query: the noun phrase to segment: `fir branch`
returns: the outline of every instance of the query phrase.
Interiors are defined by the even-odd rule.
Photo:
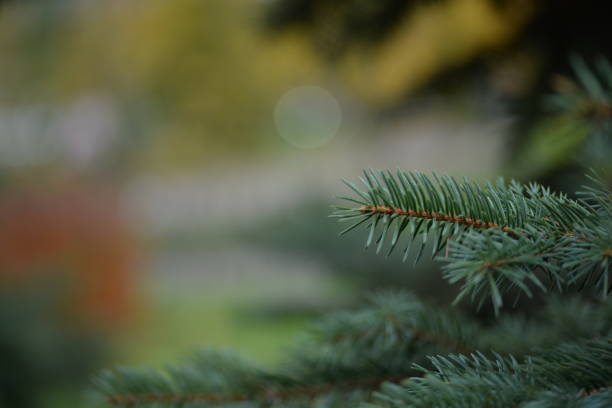
[[[535,407],[550,406],[544,404],[544,400],[551,400],[551,396],[562,392],[566,395],[573,393],[574,398],[590,398],[611,401],[607,388],[612,380],[612,338],[567,343],[547,351],[542,351],[520,362],[511,356],[505,357],[498,355],[491,359],[479,353],[468,356],[457,355],[432,357],[433,370],[422,369],[424,376],[408,379],[399,385],[384,384],[381,392],[375,394],[376,403],[365,405],[371,407],[414,408],[459,407],[482,408]]]
[[[209,393],[163,393],[127,394],[108,397],[108,402],[113,405],[122,406],[130,406],[155,403],[178,404],[176,405],[195,402],[203,402],[218,405],[229,404],[252,401],[259,402],[273,401],[278,402],[293,399],[305,398],[312,399],[324,394],[336,391],[360,389],[372,390],[377,388],[384,383],[398,383],[405,379],[405,376],[374,377],[352,382],[323,384],[282,389],[267,389],[255,394],[221,394]]]
[[[530,324],[485,329],[457,315],[438,310],[405,293],[384,293],[370,298],[367,308],[337,313],[321,320],[295,348],[287,362],[274,371],[266,371],[224,353],[202,353],[180,365],[161,370],[114,370],[98,375],[97,384],[112,405],[125,406],[159,406],[182,407],[187,405],[242,406],[345,406],[371,400],[369,407],[413,408],[424,407],[526,407],[530,408],[577,407],[603,407],[612,402],[612,323],[612,301],[595,306],[572,302],[552,303],[544,319],[548,326]],[[391,235],[389,254],[397,245],[403,233],[410,236],[403,256],[407,256],[410,243],[417,241],[417,260],[427,242],[431,242],[434,254],[446,246],[444,277],[452,283],[462,283],[458,299],[468,295],[479,304],[491,297],[496,311],[503,305],[502,294],[513,289],[531,296],[533,288],[563,287],[579,284],[598,287],[607,295],[612,243],[612,193],[602,185],[587,189],[582,200],[577,201],[533,183],[525,186],[515,182],[479,185],[465,180],[459,183],[447,176],[429,178],[421,173],[364,173],[365,192],[347,182],[358,196],[345,198],[357,207],[340,209],[335,216],[353,223],[347,230],[366,224],[370,230],[366,246],[375,241],[380,252],[387,236]],[[525,349],[534,344],[547,345],[582,336],[600,339],[569,343],[522,358]],[[518,353],[503,356],[492,352],[494,344]]]
[[[612,288],[612,281],[610,274],[612,267],[612,220],[608,220],[604,225],[597,227],[578,229],[574,235],[566,237],[563,241],[563,246],[561,250],[564,259],[562,265],[569,275],[569,283],[584,286],[594,286],[600,289],[603,297],[606,297]]]
[[[455,330],[465,331],[471,323],[454,314],[440,320],[440,312],[423,304],[410,295],[399,293],[386,293],[370,298],[372,306],[355,311],[338,313],[321,321],[306,338],[310,347],[298,343],[298,353],[289,364],[284,365],[276,372],[263,371],[230,354],[206,352],[195,355],[185,363],[162,371],[119,369],[102,373],[97,380],[98,387],[106,394],[108,402],[116,406],[158,406],[180,407],[191,404],[209,406],[279,406],[288,407],[319,406],[327,407],[346,406],[348,401],[368,401],[372,392],[384,385],[383,390],[403,382],[405,378],[423,373],[412,364],[428,365],[424,355],[446,353],[455,349],[455,345],[449,344],[447,348],[440,339],[429,339],[430,333],[448,332],[443,338],[455,341],[459,338],[466,338],[466,334],[453,334]],[[489,350],[495,345],[516,351],[515,344],[527,341],[537,344],[556,344],[558,340],[586,336],[604,336],[610,333],[612,304],[594,309],[593,305],[577,302],[551,302],[549,310],[535,325],[548,340],[523,328],[511,332],[498,326],[483,331],[479,326],[468,330],[469,338],[474,338],[467,351],[472,354],[476,349]],[[431,326],[446,325],[446,329],[428,330],[426,336],[414,327],[424,327],[417,322],[429,312]],[[481,353],[475,353],[483,361],[473,367],[486,365],[490,358]],[[328,402],[335,397],[344,403],[337,405]],[[443,372],[447,375],[451,374],[452,366]],[[404,338],[402,333],[412,333],[410,338]],[[456,322],[456,326],[448,326],[450,321]],[[319,354],[311,354],[311,350],[319,350]],[[593,391],[602,387],[584,388]]]
[[[312,330],[309,338],[310,342],[318,345],[330,344],[339,349],[354,350],[357,346],[359,353],[371,353],[371,350],[383,350],[395,348],[399,345],[413,346],[419,341],[439,346],[450,351],[463,352],[470,352],[474,349],[476,330],[474,323],[455,313],[439,310],[422,302],[410,293],[385,291],[368,297],[368,302],[371,306],[357,311],[339,312],[322,319]]]
[[[487,297],[491,297],[495,312],[498,313],[503,304],[503,293],[517,289],[529,297],[533,296],[532,285],[543,291],[547,290],[546,284],[542,281],[542,277],[535,273],[535,269],[541,269],[549,279],[549,285],[560,287],[566,282],[556,261],[557,241],[539,233],[535,230],[525,230],[515,238],[497,231],[487,231],[482,233],[472,232],[465,233],[461,238],[451,242],[447,256],[439,259],[448,263],[443,268],[443,276],[452,284],[462,281],[463,283],[455,302],[470,294],[472,300],[478,299],[479,307]]]
[[[412,328],[409,334],[400,334],[400,336],[404,336],[412,341],[413,344],[418,341],[422,341],[442,347],[446,349],[462,353],[468,353],[474,349],[471,346],[465,342],[453,339],[449,336],[445,336],[430,330]],[[340,334],[333,338],[332,342],[337,343],[343,342],[349,340],[353,341],[357,338],[365,338],[371,336],[373,330],[369,329],[364,329],[361,333],[356,333]],[[430,310],[423,314],[425,319],[432,320],[432,313]]]
[[[351,393],[372,391],[384,382],[397,382],[416,373],[412,363],[426,364],[424,356],[430,353],[471,351],[475,349],[476,326],[454,314],[446,314],[424,305],[411,295],[404,293],[384,293],[370,298],[370,306],[354,311],[337,313],[321,320],[296,347],[289,360],[275,372],[262,371],[232,356],[207,352],[192,358],[185,364],[162,371],[121,369],[106,372],[98,377],[98,387],[105,391],[109,402],[121,406],[158,403],[173,406],[191,402],[225,405],[241,402],[287,401],[301,399],[317,399],[336,392]]]
[[[369,230],[366,247],[377,242],[377,253],[381,250],[388,235],[392,235],[388,255],[394,250],[405,233],[409,232],[408,242],[404,251],[404,259],[408,254],[411,244],[415,243],[421,252],[425,242],[433,239],[433,253],[439,252],[450,238],[471,229],[499,229],[516,238],[518,231],[528,226],[545,228],[550,232],[560,235],[566,234],[576,224],[582,225],[593,215],[586,206],[561,194],[553,194],[549,189],[534,183],[524,186],[512,180],[507,186],[501,178],[496,184],[486,183],[482,186],[465,179],[460,183],[448,175],[440,176],[433,174],[432,179],[420,172],[403,172],[399,170],[395,176],[390,172],[365,171],[362,182],[367,189],[362,190],[352,183],[344,181],[358,196],[340,198],[359,205],[355,207],[338,207],[333,216],[352,224],[340,234],[348,232],[365,223]]]
[[[585,187],[585,191],[581,192],[584,199],[597,215],[597,222],[590,225],[578,226],[572,234],[563,238],[562,242],[561,255],[563,259],[562,266],[569,273],[569,283],[584,286],[588,285],[598,287],[605,298],[612,288],[612,278],[610,274],[612,267],[612,192],[606,189],[600,179],[591,177],[595,185],[591,187]]]
[[[352,223],[342,234],[365,224],[369,230],[366,247],[376,242],[378,253],[383,248],[387,236],[391,235],[388,255],[397,247],[402,236],[408,235],[404,253],[404,260],[408,258],[411,246],[417,246],[415,262],[419,259],[426,244],[431,241],[432,257],[446,247],[446,256],[438,259],[448,262],[444,269],[444,276],[450,283],[463,282],[457,301],[468,295],[480,305],[490,296],[496,313],[502,308],[504,292],[517,291],[531,297],[535,288],[546,291],[548,287],[562,288],[575,283],[598,268],[603,270],[594,282],[587,280],[588,285],[609,288],[607,277],[609,266],[606,249],[612,246],[609,230],[602,230],[600,223],[612,218],[612,209],[603,215],[610,192],[589,189],[584,201],[573,200],[536,183],[524,185],[512,180],[508,185],[501,178],[495,184],[486,183],[482,186],[464,179],[460,183],[451,177],[434,175],[430,178],[421,173],[409,173],[398,171],[395,176],[388,172],[365,171],[362,182],[366,188],[362,190],[352,183],[345,182],[358,196],[343,198],[358,206],[340,208],[333,216]],[[570,273],[562,272],[562,267],[575,271]],[[600,258],[592,256],[596,252]]]
[[[565,77],[557,77],[554,83],[557,93],[548,97],[548,102],[551,107],[566,114],[568,113],[588,119],[592,122],[604,122],[612,119],[612,65],[608,59],[602,57],[597,59],[594,64],[588,64],[581,56],[573,55],[570,59],[570,63],[574,72],[577,82]]]

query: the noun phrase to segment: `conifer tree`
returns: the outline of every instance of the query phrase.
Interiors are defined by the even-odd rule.
[[[111,405],[123,407],[364,407],[369,408],[448,407],[522,407],[535,408],[612,406],[612,303],[608,296],[612,286],[610,272],[612,261],[612,193],[603,178],[590,171],[590,182],[574,199],[536,183],[523,184],[516,181],[475,182],[446,175],[365,170],[359,184],[345,182],[351,194],[341,198],[349,205],[336,208],[334,216],[347,225],[342,233],[364,228],[366,246],[388,255],[398,251],[403,258],[417,263],[425,254],[443,263],[443,275],[450,284],[458,284],[457,301],[468,299],[479,307],[492,307],[498,318],[488,326],[461,311],[426,304],[412,294],[399,291],[374,294],[361,309],[334,313],[322,319],[298,342],[284,364],[274,370],[263,369],[231,353],[205,350],[163,370],[117,368],[100,373],[94,382]],[[609,107],[612,82],[598,81],[596,86],[585,82],[584,95],[597,94],[598,112]],[[504,313],[523,296],[541,298],[538,308],[525,316]]]

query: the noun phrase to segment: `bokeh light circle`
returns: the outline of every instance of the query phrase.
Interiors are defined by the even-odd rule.
[[[274,113],[274,119],[278,133],[289,143],[294,146],[305,149],[320,147],[334,138],[340,128],[342,117],[340,105],[332,94],[323,88],[315,86],[301,86],[289,90],[277,102]]]

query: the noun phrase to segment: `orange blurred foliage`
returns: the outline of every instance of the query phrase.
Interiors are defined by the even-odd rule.
[[[17,191],[5,192],[0,198],[0,281],[5,289],[15,289],[57,284],[61,286],[62,298],[58,305],[62,313],[71,320],[89,327],[106,328],[117,325],[128,317],[133,305],[133,281],[137,261],[135,239],[123,217],[117,194],[110,188],[79,182],[39,189],[20,187]]]

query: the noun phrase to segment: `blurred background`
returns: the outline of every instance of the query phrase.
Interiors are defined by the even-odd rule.
[[[0,372],[0,407],[90,407],[89,379],[99,368],[117,365],[164,365],[198,347],[233,348],[265,364],[274,365],[301,330],[323,312],[358,303],[364,294],[378,288],[407,288],[439,304],[447,304],[454,294],[431,262],[415,267],[396,254],[388,259],[363,250],[363,237],[358,233],[339,239],[340,226],[328,217],[336,195],[347,193],[339,179],[357,180],[362,168],[438,171],[484,180],[501,174],[524,181],[537,180],[571,192],[579,185],[585,167],[595,167],[610,180],[609,100],[594,128],[577,113],[557,113],[548,101],[551,93],[575,95],[575,72],[587,72],[591,61],[604,67],[612,48],[608,19],[600,1],[499,0],[0,0]]]

